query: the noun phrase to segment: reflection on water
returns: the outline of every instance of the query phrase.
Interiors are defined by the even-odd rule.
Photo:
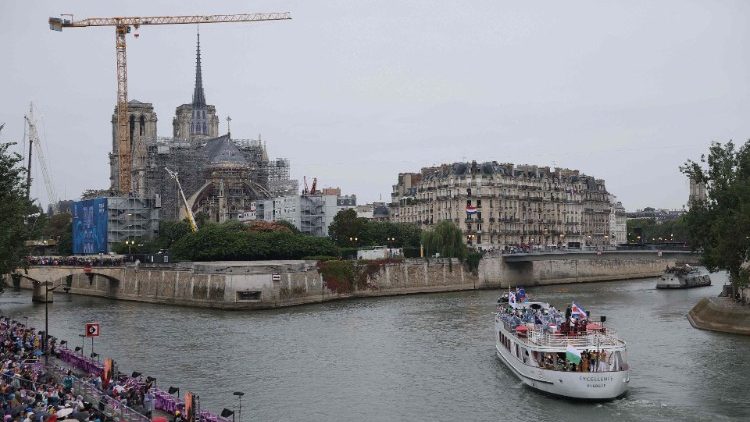
[[[684,315],[700,298],[719,294],[722,275],[713,275],[715,286],[690,290],[656,291],[656,279],[533,288],[527,289],[533,296],[562,308],[573,299],[596,315],[607,314],[609,326],[615,328],[628,342],[632,369],[630,393],[623,399],[601,404],[574,403],[545,396],[525,388],[495,356],[492,313],[498,292],[486,291],[420,295],[339,302],[260,312],[228,312],[182,308],[59,295],[50,307],[50,332],[75,345],[86,321],[100,321],[103,335],[94,345],[98,354],[113,357],[124,372],[136,370],[156,377],[161,387],[175,385],[200,395],[203,407],[217,411],[237,404],[231,392],[244,390],[243,413],[244,420],[489,420],[599,420],[615,417],[619,420],[729,420],[750,417],[744,385],[750,374],[750,338],[691,329]],[[0,298],[2,313],[27,318],[34,326],[43,327],[44,306],[32,305],[29,292],[5,292]]]

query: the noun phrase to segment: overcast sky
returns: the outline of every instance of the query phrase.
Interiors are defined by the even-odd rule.
[[[271,156],[290,158],[293,178],[317,177],[321,186],[340,186],[343,192],[356,194],[360,203],[388,198],[399,172],[419,171],[421,167],[462,160],[513,162],[574,168],[604,180],[629,211],[648,206],[679,208],[687,201],[688,184],[677,167],[688,158],[699,158],[712,141],[744,140],[750,137],[750,33],[750,1],[522,1],[478,0],[467,2],[431,0],[391,1],[121,1],[4,1],[0,2],[0,123],[6,122],[0,141],[22,140],[24,115],[31,100],[37,107],[50,170],[59,198],[77,198],[85,188],[108,188],[111,120],[116,98],[114,28],[67,29],[60,33],[48,30],[48,17],[71,12],[76,18],[290,11],[292,21],[201,25],[204,84],[208,103],[216,105],[222,134],[231,115],[233,138],[256,138],[261,133]],[[128,36],[129,98],[153,103],[159,119],[158,136],[171,136],[175,106],[191,101],[195,56],[195,25],[142,26],[139,39]],[[47,204],[40,173],[32,194]]]

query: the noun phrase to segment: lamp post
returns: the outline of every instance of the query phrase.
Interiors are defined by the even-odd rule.
[[[244,396],[244,393],[239,391],[235,391],[234,393],[233,391],[233,395],[237,396],[238,400],[238,422],[241,422],[241,411],[242,409],[241,404],[242,396]]]
[[[44,299],[45,307],[45,327],[43,339],[43,352],[45,359],[45,366],[49,365],[48,364],[48,357],[49,353],[48,346],[48,336],[49,338],[48,330],[49,312],[48,308],[49,298],[49,293],[55,290],[60,284],[49,289],[50,281],[44,282],[45,290],[45,301]]]
[[[81,353],[82,357],[84,353],[85,342],[85,338],[86,338],[85,334],[81,334],[77,335],[82,339],[82,345],[80,349]]]
[[[125,243],[128,247],[128,254],[130,257],[131,253],[131,249],[135,242],[133,241],[135,240],[126,240]]]

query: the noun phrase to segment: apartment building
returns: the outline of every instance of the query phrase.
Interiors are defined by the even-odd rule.
[[[442,220],[451,220],[464,232],[466,244],[483,249],[509,249],[513,247],[525,248],[603,246],[610,244],[610,219],[611,207],[604,181],[581,173],[575,170],[492,162],[474,163],[460,162],[424,168],[418,173],[400,173],[391,195],[391,221],[415,223],[428,230]]]

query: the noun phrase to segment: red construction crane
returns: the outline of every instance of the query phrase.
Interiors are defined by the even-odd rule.
[[[131,190],[131,147],[129,143],[129,127],[127,119],[127,78],[126,55],[126,40],[125,35],[130,32],[131,27],[137,30],[142,25],[204,24],[211,23],[236,22],[251,22],[285,20],[291,19],[289,12],[269,13],[193,16],[122,17],[102,18],[91,18],[74,21],[73,15],[66,14],[59,18],[49,17],[50,30],[60,31],[64,28],[80,28],[96,26],[114,26],[116,34],[117,74],[117,136],[119,171],[119,190],[122,195],[127,195]]]

